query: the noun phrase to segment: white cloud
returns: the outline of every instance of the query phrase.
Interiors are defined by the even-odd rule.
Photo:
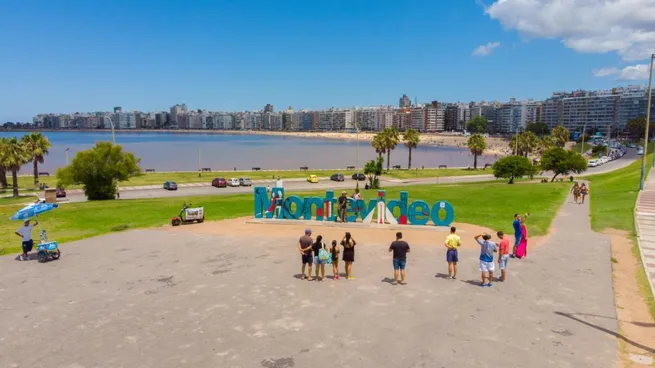
[[[614,75],[616,80],[636,81],[637,80],[647,80],[649,77],[649,64],[638,64],[636,65],[628,66],[622,69],[612,67],[608,68],[603,68],[593,71],[593,74],[598,77],[603,77],[610,76]]]
[[[493,53],[494,49],[500,46],[500,42],[490,42],[485,45],[481,45],[476,48],[473,52],[472,55],[477,56],[487,56]]]
[[[655,50],[655,0],[498,0],[485,8],[486,13],[493,19],[498,20],[505,28],[516,30],[524,36],[534,38],[561,39],[566,46],[579,52],[592,53],[616,52],[626,61],[642,60],[648,58]]]

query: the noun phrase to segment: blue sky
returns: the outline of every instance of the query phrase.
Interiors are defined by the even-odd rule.
[[[511,97],[544,99],[556,90],[593,89],[632,84],[645,84],[643,69],[638,76],[622,73],[633,64],[645,63],[642,56],[627,56],[633,45],[595,49],[567,24],[555,25],[532,9],[521,8],[521,0],[507,0],[502,4],[464,0],[391,1],[387,0],[274,0],[154,1],[5,0],[0,3],[0,121],[28,121],[37,112],[108,111],[114,106],[145,111],[167,109],[173,104],[185,102],[191,108],[222,110],[256,110],[271,102],[278,110],[292,105],[295,109],[396,104],[403,92],[422,101],[506,100]],[[490,43],[500,44],[485,55],[473,55],[475,48]],[[574,10],[582,0],[569,0]]]

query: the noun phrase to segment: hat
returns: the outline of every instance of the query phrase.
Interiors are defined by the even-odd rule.
[[[311,234],[312,232],[310,228],[306,228],[308,229],[305,229],[305,234]]]

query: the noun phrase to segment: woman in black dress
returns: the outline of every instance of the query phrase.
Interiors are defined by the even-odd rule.
[[[355,252],[354,247],[355,249],[356,242],[349,232],[346,232],[341,244],[344,248],[343,253],[343,261],[345,262],[345,266],[346,276],[348,280],[354,280],[354,277],[352,275],[352,264],[354,261]]]

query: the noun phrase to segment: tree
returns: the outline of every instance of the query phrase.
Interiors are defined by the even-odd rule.
[[[538,170],[530,161],[527,157],[519,156],[506,156],[495,162],[492,167],[496,178],[502,178],[509,179],[508,184],[513,184],[515,178],[519,179],[525,176],[532,176],[536,174]]]
[[[0,182],[2,189],[7,189],[8,185],[7,179],[6,176],[7,169],[4,165],[2,157],[4,157],[4,155],[6,151],[6,145],[8,138],[6,138],[2,137],[1,139],[0,137]]]
[[[534,122],[536,123],[531,123],[527,125],[526,130],[532,132],[539,137],[551,135],[551,131],[547,124],[542,122]]]
[[[476,116],[469,121],[466,126],[466,130],[471,133],[475,134],[476,133],[485,133],[487,130],[487,121],[484,117],[480,116]]]
[[[516,154],[520,156],[527,156],[532,153],[536,152],[539,144],[539,140],[535,134],[531,131],[527,131],[520,134],[512,136],[510,140],[510,147],[512,151],[516,151]],[[517,138],[518,140],[518,146],[517,143]]]
[[[546,151],[551,148],[555,146],[555,143],[553,139],[549,136],[544,136],[539,140],[536,151],[539,155],[541,155]]]
[[[380,158],[381,158],[384,153],[386,153],[386,150],[383,145],[383,132],[379,132],[381,133],[376,134],[373,139],[371,143],[372,147],[373,147]]]
[[[405,141],[405,145],[408,149],[409,153],[408,162],[408,169],[411,169],[412,155],[412,150],[416,148],[420,142],[420,135],[418,131],[414,129],[410,128],[405,132],[403,136],[403,140]]]
[[[561,125],[556,127],[555,127],[552,132],[552,137],[554,142],[557,147],[564,147],[569,140],[570,135],[568,130],[562,126]]]
[[[474,156],[474,169],[477,169],[477,157],[483,153],[486,148],[486,143],[482,135],[478,134],[474,134],[468,139],[467,145],[470,151]]]
[[[592,155],[595,156],[599,157],[604,155],[607,153],[608,147],[604,145],[595,145],[592,149]]]
[[[369,182],[372,189],[377,189],[380,187],[379,182],[379,177],[382,173],[383,167],[383,162],[384,160],[380,155],[377,159],[367,162],[364,167],[364,171],[365,175],[368,175]]]
[[[566,150],[560,147],[554,147],[544,152],[541,159],[541,169],[545,171],[550,171],[554,173],[551,182],[559,175],[567,176],[571,172],[579,174],[587,170],[587,160],[580,154],[576,152]]]
[[[57,170],[58,185],[65,186],[76,184],[81,184],[89,200],[115,199],[118,182],[127,180],[131,177],[140,175],[140,159],[135,157],[132,153],[124,152],[121,146],[102,141],[98,143],[91,149],[77,153],[70,165]]]
[[[381,137],[382,145],[386,151],[387,157],[387,171],[389,171],[390,159],[390,155],[392,150],[394,150],[396,146],[400,143],[400,137],[398,131],[394,128],[385,128],[382,133],[382,139]]]
[[[39,189],[39,181],[38,164],[44,162],[44,156],[48,154],[48,151],[51,145],[48,139],[40,133],[33,132],[22,137],[22,141],[29,157],[29,161],[33,162],[33,167],[34,185],[35,189]]]
[[[642,116],[629,120],[625,128],[625,129],[629,134],[633,141],[642,140],[645,134],[646,120],[646,116]],[[651,120],[649,127],[649,138],[651,138],[655,135],[654,126]]]
[[[4,140],[0,159],[1,163],[1,166],[12,173],[13,197],[19,197],[18,182],[18,172],[23,165],[28,162],[29,158],[24,146],[16,137]]]

